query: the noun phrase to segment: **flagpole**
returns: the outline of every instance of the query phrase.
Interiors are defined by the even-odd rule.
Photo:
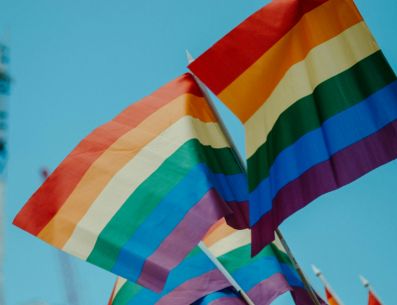
[[[248,305],[255,305],[255,304],[250,298],[236,281],[233,277],[227,270],[220,262],[210,251],[206,245],[202,242],[200,242],[199,245],[200,248],[208,257],[225,277],[241,296]]]
[[[199,78],[194,75],[194,73],[190,72],[195,79],[216,116],[219,124],[229,143],[235,155],[237,162],[240,166],[246,173],[247,167],[243,157],[240,152],[235,143],[232,137],[224,123],[221,116],[218,111],[216,107],[214,102],[210,96],[207,87],[203,84]],[[291,250],[279,229],[276,229],[276,233],[280,240],[287,253],[299,275],[305,287],[308,292],[311,299],[315,305],[321,305],[319,300],[303,271],[294,256]],[[189,64],[195,61],[193,57],[187,49],[186,54]]]
[[[371,284],[369,282],[364,276],[360,275],[359,276],[360,280],[363,285],[368,291],[369,293],[373,294],[376,298],[380,302],[383,304],[378,296],[374,291]]]
[[[333,289],[332,288],[321,271],[314,265],[312,265],[312,267],[313,271],[325,287],[332,295],[335,300],[339,305],[343,305],[342,301],[340,299]]]

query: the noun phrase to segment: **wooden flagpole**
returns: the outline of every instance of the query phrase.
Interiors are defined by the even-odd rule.
[[[363,285],[368,291],[369,292],[375,296],[378,301],[379,299],[379,302],[383,304],[383,303],[378,296],[374,291],[371,284],[369,282],[364,276],[360,275],[359,276],[360,280]]]
[[[191,72],[196,81],[216,116],[219,124],[229,143],[235,155],[237,161],[241,168],[246,172],[247,170],[246,162],[244,160],[233,139],[223,121],[212,99],[209,94],[207,87],[202,83],[200,79]],[[304,273],[302,269],[296,260],[291,250],[279,229],[277,229],[276,233],[280,240],[282,245],[285,249],[287,253],[299,275],[314,305],[322,305]],[[186,54],[189,64],[195,61],[193,57],[187,49]]]
[[[312,265],[313,272],[314,272],[316,276],[317,276],[324,286],[332,295],[335,300],[339,305],[343,305],[343,303],[335,292],[330,285],[323,274],[322,273],[315,265]]]

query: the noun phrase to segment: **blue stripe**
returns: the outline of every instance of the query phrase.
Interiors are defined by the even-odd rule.
[[[230,288],[226,288],[226,289],[212,293],[193,303],[192,305],[209,305],[213,302],[219,299],[224,298],[228,298],[232,299],[236,298],[238,299],[240,298],[238,294]]]
[[[279,273],[283,274],[287,281],[291,286],[295,286],[304,287],[298,276],[295,270],[291,269],[291,267],[285,264],[279,262],[276,257],[271,257],[267,256],[253,262],[233,272],[232,275],[239,284],[243,290],[247,292],[263,281],[269,278],[274,275]]]
[[[217,174],[213,174],[207,166],[203,164],[199,164],[191,170],[190,170],[183,180],[162,200],[145,221],[136,231],[121,250],[118,258],[112,270],[113,272],[131,280],[137,280],[140,274],[146,258],[152,254],[181,221],[185,215],[210,189],[215,187],[225,201],[239,201],[246,200],[247,196],[246,189],[238,187],[246,181],[246,177],[242,174],[229,175]]]
[[[250,223],[252,227],[265,213],[271,210],[272,204],[272,200],[283,187],[290,182],[296,179],[306,171],[317,164],[327,160],[335,153],[353,144],[374,133],[386,125],[397,119],[397,80],[361,102],[350,108],[332,117],[323,123],[321,127],[313,131],[308,133],[293,144],[280,153],[273,164],[270,170],[269,177],[261,182],[258,186],[250,195]]]
[[[179,286],[191,279],[198,277],[202,275],[215,269],[215,265],[211,261],[204,253],[200,251],[193,256],[187,258],[179,265],[175,269],[171,271],[165,287],[161,293],[156,293],[148,289],[144,288],[133,297],[128,303],[128,305],[145,304],[153,304],[165,295],[169,293]]]

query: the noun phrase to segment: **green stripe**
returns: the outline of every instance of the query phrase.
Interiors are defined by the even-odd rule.
[[[292,263],[286,254],[278,249],[273,243],[267,246],[256,256],[252,258],[251,255],[251,243],[231,251],[217,258],[231,274],[241,268],[245,267],[250,264],[265,257],[275,257],[280,263],[284,263],[292,267]]]
[[[351,68],[331,78],[317,86],[311,95],[305,97],[299,100],[283,112],[277,120],[269,134],[266,142],[260,146],[254,154],[247,161],[249,172],[249,185],[250,191],[254,190],[261,181],[268,177],[270,168],[278,155],[286,148],[292,144],[305,134],[320,127],[322,123],[331,117],[349,108],[363,100],[393,81],[397,78],[380,50],[358,63]]]
[[[136,295],[144,288],[136,284],[127,281],[118,292],[115,297],[112,303],[112,305],[127,305],[130,300]]]
[[[112,268],[117,258],[122,247],[151,213],[161,201],[189,172],[192,168],[201,163],[205,163],[214,173],[233,174],[241,173],[241,170],[235,160],[231,148],[225,148],[216,149],[209,146],[202,145],[197,139],[193,139],[182,145],[177,151],[164,161],[162,165],[133,192],[120,209],[106,226],[99,236],[94,248],[87,260],[109,270]]]

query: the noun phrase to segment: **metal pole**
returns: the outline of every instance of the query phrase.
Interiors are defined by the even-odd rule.
[[[330,285],[323,274],[322,273],[315,265],[312,265],[313,272],[315,273],[315,274],[320,280],[325,287],[332,295],[335,300],[339,305],[343,305],[343,303],[335,292]]]
[[[378,296],[374,291],[371,284],[369,282],[364,276],[360,275],[359,277],[361,282],[366,289],[367,287],[368,292],[375,296],[378,301],[383,304]]]
[[[200,248],[208,257],[225,277],[241,296],[248,305],[255,305],[248,295],[247,295],[241,287],[227,270],[220,262],[210,251],[206,245],[202,242],[200,242],[199,245]]]
[[[237,147],[233,139],[223,121],[214,103],[209,94],[207,87],[202,83],[200,79],[191,72],[192,75],[195,79],[203,93],[208,102],[213,110],[218,120],[218,122],[230,145],[235,155],[237,161],[241,168],[246,172],[247,170],[247,166],[245,161]],[[297,262],[288,245],[284,238],[279,229],[277,229],[276,232],[281,242],[299,275],[304,285],[308,292],[310,297],[315,305],[321,305],[319,300],[308,280],[304,274],[301,267]],[[193,57],[187,49],[186,54],[189,64],[195,61]]]

